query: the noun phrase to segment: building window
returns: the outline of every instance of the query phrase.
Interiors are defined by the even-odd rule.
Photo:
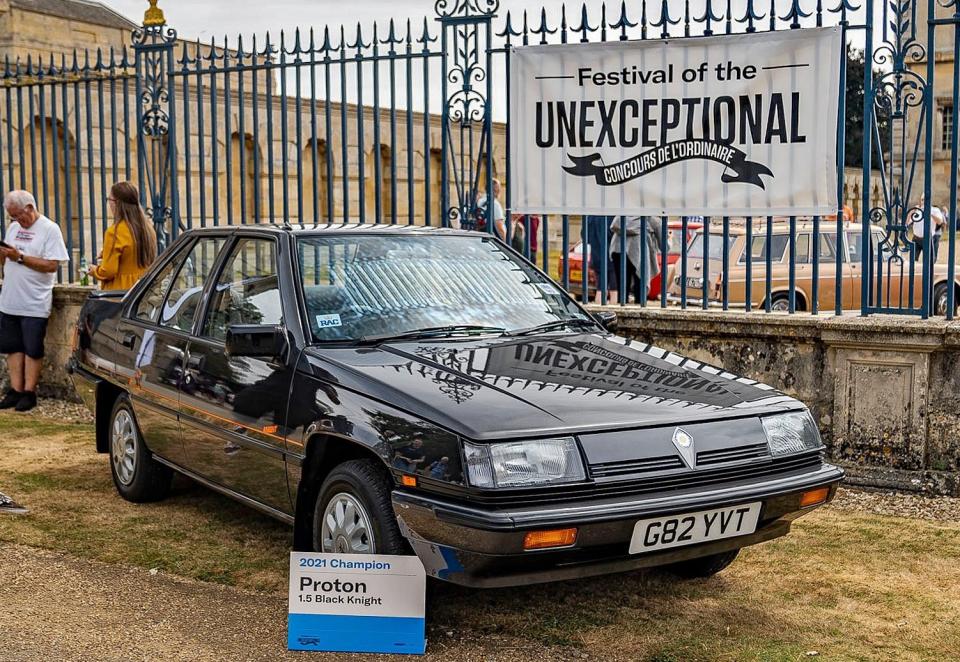
[[[942,151],[951,149],[954,128],[953,123],[953,106],[952,105],[944,105],[942,108],[942,123],[941,146]]]

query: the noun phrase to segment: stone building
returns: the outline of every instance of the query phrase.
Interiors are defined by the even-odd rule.
[[[214,46],[178,39],[174,46],[174,133],[176,137],[177,204],[146,183],[162,181],[163,161],[169,154],[169,138],[145,139],[143,150],[138,147],[133,32],[138,25],[101,3],[84,0],[0,0],[0,58],[7,62],[0,88],[0,189],[23,186],[34,191],[44,211],[61,222],[75,259],[95,257],[108,214],[106,198],[111,183],[128,178],[178,211],[180,227],[260,221],[374,221],[377,209],[383,221],[441,224],[442,131],[438,107],[427,114],[404,107],[402,68],[398,67],[398,98],[392,113],[385,93],[377,114],[367,94],[362,103],[324,99],[323,67],[309,68],[304,55],[296,63],[252,54],[252,48]],[[493,125],[493,176],[505,170],[505,126]],[[472,131],[463,150],[475,164],[484,158],[479,131]],[[428,65],[430,78],[439,81],[439,62],[435,59]],[[450,156],[450,199],[457,195]],[[381,61],[379,75],[387,81],[387,63]],[[372,76],[373,62],[369,62],[363,75]],[[341,98],[336,84],[330,97]],[[210,74],[211,58],[218,70]]]
[[[934,105],[931,161],[932,203],[944,208],[950,208],[951,143],[953,135],[954,53],[953,27],[949,26],[937,27],[935,35],[933,93]],[[916,145],[916,171],[914,175],[909,204],[917,204],[923,190],[926,151],[925,146],[925,120],[921,123],[920,106],[908,106],[904,131],[894,125],[895,153],[898,157],[905,149],[907,165],[911,163]],[[916,42],[924,51],[913,47],[905,60],[907,68],[922,80],[927,81],[927,30],[928,10],[927,1],[914,0],[916,5]],[[935,19],[947,18],[953,15],[954,10],[937,3]],[[915,53],[920,54],[918,58],[911,57]],[[903,92],[908,93],[907,87]]]

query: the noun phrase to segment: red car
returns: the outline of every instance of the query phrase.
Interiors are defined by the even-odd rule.
[[[582,242],[578,242],[568,251],[569,271],[569,292],[579,297],[582,291],[583,247]],[[683,222],[678,220],[669,220],[668,225],[668,252],[667,257],[668,271],[672,271],[673,265],[680,259],[682,248]],[[659,273],[653,277],[648,294],[648,300],[658,300],[661,289],[662,261],[662,255],[658,255],[658,264],[661,268]],[[590,298],[594,297],[599,276],[592,268],[588,274],[588,289]],[[689,242],[696,232],[703,227],[703,223],[698,221],[688,221],[687,226],[686,241]],[[562,270],[563,266],[562,261],[558,268]],[[589,249],[586,257],[589,259]]]

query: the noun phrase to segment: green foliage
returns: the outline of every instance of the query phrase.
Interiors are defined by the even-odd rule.
[[[846,56],[847,63],[845,101],[845,143],[844,147],[845,165],[849,167],[863,167],[864,119],[864,85],[865,63],[864,52],[848,46]],[[881,150],[887,159],[890,134],[890,119],[882,113],[875,113],[874,118],[877,124],[872,137],[873,154],[872,163],[875,168],[879,166],[877,142],[877,128],[879,132]],[[874,67],[873,72],[874,84],[883,71]]]

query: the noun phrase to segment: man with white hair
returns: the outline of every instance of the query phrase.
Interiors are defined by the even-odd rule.
[[[34,195],[24,190],[15,190],[7,193],[4,199],[4,208],[11,220],[0,246],[0,262],[3,268],[3,282],[0,291],[0,353],[7,354],[7,365],[10,378],[10,388],[0,402],[0,409],[14,408],[18,411],[27,411],[36,406],[36,390],[39,379],[44,351],[44,339],[52,305],[52,295],[59,263],[69,259],[59,226],[38,212]]]

